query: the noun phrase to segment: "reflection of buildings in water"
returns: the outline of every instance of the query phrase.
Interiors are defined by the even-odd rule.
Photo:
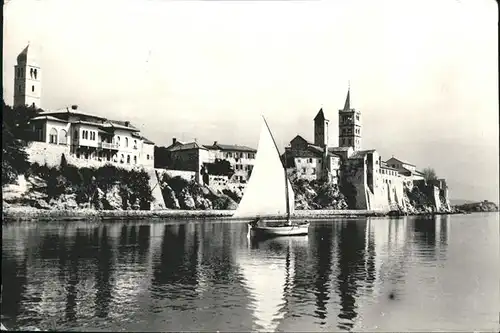
[[[404,283],[407,270],[406,266],[408,258],[411,256],[411,249],[409,245],[411,235],[408,231],[408,220],[406,217],[401,219],[369,219],[368,225],[373,253],[374,287],[375,285],[374,294],[379,295],[382,293],[388,293],[389,291],[380,289],[381,287],[388,288],[395,288],[400,284]]]
[[[413,220],[413,229],[414,243],[416,252],[415,254],[417,258],[427,261],[434,261],[442,259],[446,254],[448,244],[449,226],[449,221],[450,217],[446,215],[436,215],[429,218],[425,217],[418,217]]]
[[[155,287],[160,287],[163,285],[181,283],[185,285],[196,285],[196,257],[197,251],[190,248],[186,248],[186,240],[188,236],[186,232],[186,224],[180,224],[178,225],[164,225],[164,229],[159,260],[154,262],[153,269],[153,277],[152,285]]]
[[[4,242],[2,245],[2,299],[1,301],[2,307],[1,314],[7,318],[17,317],[22,311],[22,301],[23,301],[27,284],[27,275],[28,271],[27,262],[27,256],[25,253],[21,258],[19,252],[15,249],[15,256],[8,252],[9,250],[4,248],[5,244]]]
[[[356,301],[362,282],[366,280],[366,283],[371,285],[374,278],[371,276],[367,278],[365,268],[365,229],[367,225],[365,221],[351,221],[344,223],[339,234],[338,257],[338,264],[337,287],[340,300],[340,311],[338,315],[338,328],[344,330],[351,330],[358,315]]]
[[[310,246],[313,257],[313,265],[312,270],[314,274],[312,285],[314,290],[315,300],[315,317],[319,318],[321,325],[325,324],[325,320],[327,316],[327,307],[330,297],[332,266],[334,266],[333,259],[336,254],[332,253],[335,247],[333,245],[335,241],[336,244],[338,240],[332,226],[327,226],[329,227],[316,228],[310,238]]]
[[[122,308],[133,310],[141,297],[145,297],[149,288],[150,281],[148,273],[150,272],[151,263],[150,248],[150,239],[151,229],[150,225],[132,224],[128,225],[124,224],[121,229],[118,248],[118,254],[115,260],[115,267],[111,281],[111,292],[112,298],[110,303],[111,313],[122,313]]]
[[[435,215],[436,225],[436,238],[437,248],[439,255],[440,260],[445,258],[446,254],[448,245],[449,233],[450,228],[449,227],[450,219],[450,215]]]

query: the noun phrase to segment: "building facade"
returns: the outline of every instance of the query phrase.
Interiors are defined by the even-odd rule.
[[[171,145],[166,148],[169,153],[169,160],[172,162],[167,166],[172,169],[194,171],[196,172],[196,180],[201,183],[208,183],[209,179],[208,174],[209,164],[213,164],[217,161],[227,161],[233,171],[232,176],[226,180],[231,183],[246,184],[250,177],[253,167],[256,153],[256,149],[244,146],[236,145],[221,144],[216,141],[211,145],[201,145],[196,142],[183,143],[174,138]],[[207,177],[203,178],[203,174],[207,174]]]
[[[29,121],[36,138],[28,149],[32,162],[43,164],[48,161],[38,157],[37,152],[41,149],[50,155],[52,151],[61,154],[82,166],[89,165],[97,166],[108,163],[118,165],[154,167],[154,143],[140,134],[140,130],[127,121],[108,120],[102,117],[78,111],[78,106],[74,105],[63,110],[41,113]]]
[[[68,161],[79,166],[99,166],[107,163],[132,167],[137,166],[154,167],[154,143],[141,135],[140,130],[127,121],[113,120],[83,112],[75,105],[59,110],[42,112],[30,120],[30,126],[35,135],[34,140],[27,149],[30,161],[41,164],[56,165],[60,163],[63,153]],[[14,106],[26,106],[38,108],[42,108],[41,98],[42,78],[42,71],[32,47],[28,45],[18,56],[15,68],[14,89]]]

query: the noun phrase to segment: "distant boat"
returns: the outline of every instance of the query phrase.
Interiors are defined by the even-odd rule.
[[[249,236],[261,236],[265,237],[284,236],[307,235],[310,223],[306,221],[292,221],[291,215],[294,210],[294,193],[287,174],[286,169],[281,160],[277,146],[270,129],[264,117],[263,120],[258,147],[253,169],[246,189],[239,205],[233,217],[238,218],[249,218],[253,220],[249,224]]]

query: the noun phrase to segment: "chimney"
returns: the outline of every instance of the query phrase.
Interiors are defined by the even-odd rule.
[[[125,121],[125,126],[128,127],[129,127],[130,123],[129,121]]]
[[[176,144],[177,140],[178,139],[174,138],[172,140],[172,145]]]
[[[215,146],[219,143],[217,141],[214,141],[213,146]]]
[[[77,110],[78,106],[79,105],[72,105],[71,108],[73,110]]]

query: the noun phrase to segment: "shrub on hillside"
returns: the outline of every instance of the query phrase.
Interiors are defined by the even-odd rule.
[[[235,192],[229,189],[224,189],[222,192],[233,200],[237,203],[240,203],[241,199],[241,197]]]
[[[69,164],[62,162],[59,168],[50,168],[45,165],[41,166],[37,164],[32,164],[30,173],[39,177],[45,180],[47,184],[47,194],[50,199],[59,197],[63,193],[76,193],[76,202],[80,204],[88,203],[92,203],[94,207],[98,208],[102,206],[99,194],[99,190],[106,194],[113,186],[119,186],[119,192],[122,199],[122,208],[125,209],[133,208],[138,209],[149,209],[151,201],[153,201],[152,192],[149,186],[149,175],[143,170],[127,170],[108,165],[98,168],[78,168]]]
[[[14,183],[19,175],[24,173],[29,169],[30,165],[28,161],[28,156],[25,149],[30,141],[33,141],[34,137],[30,127],[29,120],[42,110],[31,107],[21,106],[13,108],[9,106],[3,100],[2,115],[2,185]]]

